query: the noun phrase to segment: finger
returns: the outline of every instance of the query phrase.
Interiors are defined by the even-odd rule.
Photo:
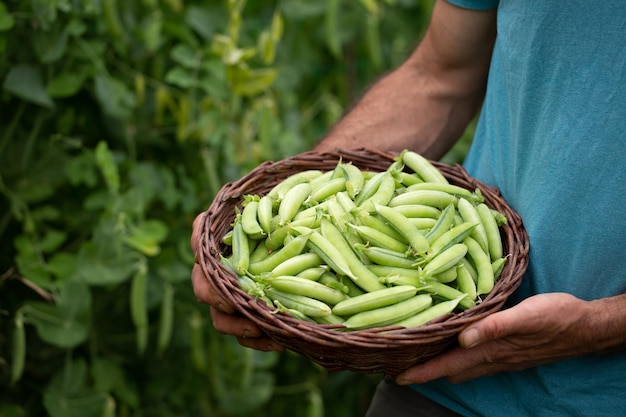
[[[197,300],[202,303],[208,304],[226,313],[232,314],[236,311],[232,306],[217,293],[206,277],[200,265],[194,264],[192,271],[192,287]]]
[[[238,337],[237,339],[239,343],[243,346],[262,351],[283,351],[284,347],[270,339],[266,337],[250,338]]]
[[[217,330],[222,333],[244,338],[257,338],[264,335],[260,328],[249,319],[241,315],[232,313],[228,313],[211,306],[210,311],[213,327]]]
[[[461,346],[465,348],[472,348],[488,341],[500,339],[518,333],[521,325],[528,322],[529,317],[518,308],[513,307],[490,315],[478,321],[462,331],[459,335],[458,339]]]
[[[203,220],[205,212],[198,214],[195,218],[192,225],[192,233],[190,239],[190,243],[192,251],[195,255],[197,252],[198,247],[197,246],[198,244],[197,239],[201,228],[201,224]]]
[[[398,385],[405,385],[414,383],[417,384],[425,383],[439,378],[457,375],[468,369],[470,369],[484,363],[484,359],[478,350],[469,350],[458,347],[439,355],[423,363],[410,368],[397,376],[396,381]]]

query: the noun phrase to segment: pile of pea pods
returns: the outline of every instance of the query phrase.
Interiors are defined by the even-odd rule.
[[[339,161],[333,171],[305,170],[289,176],[263,195],[246,195],[241,208],[237,208],[232,228],[222,237],[232,253],[221,258],[222,263],[236,273],[241,288],[279,312],[285,312],[297,318],[321,324],[332,324],[343,330],[357,330],[388,326],[417,327],[441,316],[473,307],[492,290],[505,264],[500,228],[507,220],[504,215],[486,205],[479,189],[471,190],[452,184],[429,160],[412,151],[403,150],[385,171],[375,172],[360,169],[351,163]]]

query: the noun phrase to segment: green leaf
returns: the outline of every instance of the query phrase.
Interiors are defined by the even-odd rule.
[[[83,85],[86,78],[84,72],[63,72],[49,82],[46,87],[46,90],[51,97],[56,98],[61,98],[70,97],[78,93]]]
[[[14,20],[13,15],[8,12],[6,6],[4,2],[0,2],[0,31],[7,31],[12,28],[14,24]]]
[[[191,263],[186,263],[181,260],[177,252],[172,248],[169,247],[164,249],[160,255],[155,259],[156,265],[155,269],[158,276],[164,281],[172,284],[188,282],[191,272],[191,266],[193,262],[193,258],[191,259]],[[187,252],[191,252],[188,249]]]
[[[98,182],[98,176],[96,163],[94,154],[90,152],[85,152],[71,158],[64,164],[65,172],[69,183],[73,186],[85,185],[85,186],[92,188],[96,186]]]
[[[196,87],[198,81],[196,76],[189,70],[185,68],[179,66],[175,66],[166,73],[165,77],[165,81],[168,83],[179,87],[185,89]]]
[[[126,375],[123,368],[116,362],[107,357],[95,357],[92,362],[92,369],[91,373],[94,380],[94,386],[98,391],[111,392],[125,404],[134,409],[139,406],[139,394],[137,388]]]
[[[29,64],[19,64],[12,67],[6,77],[3,84],[3,89],[8,92],[13,94],[18,97],[46,108],[52,109],[55,105],[45,89],[42,75],[39,68]]]
[[[133,259],[131,251],[123,251],[117,252],[112,248],[108,248],[101,250],[92,242],[86,242],[82,246],[78,253],[75,278],[91,285],[106,286],[119,284],[129,279],[135,268],[135,262]]]
[[[201,66],[202,60],[202,54],[197,50],[186,44],[178,44],[171,50],[170,55],[173,60],[184,67],[191,69],[197,69]]]
[[[57,304],[52,304],[36,301],[26,303],[24,309],[25,319],[36,327],[39,337],[46,342],[62,348],[73,348],[83,343],[86,339],[90,328],[91,312],[91,294],[87,285],[80,282],[69,282],[61,288]]]
[[[106,182],[109,192],[114,195],[118,195],[120,186],[120,179],[117,166],[112,153],[109,149],[107,142],[101,140],[97,145],[94,152],[96,162]]]
[[[14,259],[20,273],[25,279],[32,282],[38,286],[48,290],[54,289],[52,278],[45,264],[39,255],[40,252],[34,241],[23,235],[16,237],[14,243],[17,253]]]
[[[258,40],[258,49],[260,53],[262,59],[265,64],[269,64],[274,61],[275,55],[275,44],[268,30],[260,33]]]
[[[26,413],[22,405],[15,404],[8,403],[0,405],[0,417],[26,417]]]
[[[269,68],[251,69],[240,66],[229,67],[227,72],[229,83],[232,87],[235,93],[247,96],[253,96],[269,89],[275,80],[278,74],[277,70],[273,68]]]
[[[95,95],[103,110],[107,115],[124,120],[129,119],[136,104],[135,99],[135,95],[128,85],[117,79],[105,74],[98,74],[95,79]]]
[[[39,30],[34,32],[33,45],[36,53],[42,63],[49,64],[57,61],[65,54],[69,38],[68,34],[65,30],[51,29],[52,30],[43,31]]]
[[[152,53],[156,51],[161,45],[163,41],[162,31],[163,29],[163,15],[158,10],[146,16],[141,26],[141,34],[147,50]]]
[[[216,17],[205,7],[201,7],[192,5],[187,7],[187,10],[185,14],[185,23],[194,30],[206,41],[210,41],[215,31],[215,28],[218,23]]]
[[[52,229],[47,231],[44,235],[39,241],[39,246],[40,250],[44,253],[50,253],[56,250],[66,241],[67,237],[67,233],[63,231],[55,230]]]
[[[130,230],[130,234],[124,237],[124,242],[131,247],[139,251],[148,256],[156,256],[160,251],[159,243],[167,236],[168,228],[166,224],[159,220],[152,219],[143,222],[135,226]]]
[[[87,367],[84,359],[72,360],[71,359],[66,362],[66,366],[59,370],[52,378],[44,391],[44,406],[51,417],[99,417],[103,416],[112,399],[105,393],[89,387],[87,379]]]
[[[252,375],[252,379],[250,385],[237,389],[237,387],[232,387],[224,392],[225,395],[220,398],[220,403],[224,410],[231,413],[242,415],[251,413],[257,408],[268,401],[271,397],[275,386],[275,377],[271,372],[257,371]]]
[[[69,278],[73,276],[76,270],[77,260],[76,254],[67,252],[58,252],[51,256],[51,257],[47,264],[49,272],[55,276],[59,284],[63,285]]]

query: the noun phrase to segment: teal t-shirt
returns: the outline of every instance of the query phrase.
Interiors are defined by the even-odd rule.
[[[626,104],[626,0],[590,0],[449,0],[452,4],[475,9],[498,8],[497,37],[490,70],[487,93],[474,141],[464,164],[472,176],[500,189],[503,196],[522,217],[530,239],[530,264],[522,285],[513,298],[512,303],[537,293],[566,292],[588,301],[626,292]],[[454,385],[440,380],[413,388],[465,416],[568,416],[622,416],[626,407],[626,352],[602,356],[590,356],[549,364],[524,371],[500,374]]]

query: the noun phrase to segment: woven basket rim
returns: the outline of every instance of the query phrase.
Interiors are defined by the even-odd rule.
[[[460,313],[451,314],[419,327],[404,329],[385,327],[352,331],[337,331],[337,325],[326,325],[307,322],[282,313],[276,313],[266,305],[239,288],[235,274],[220,263],[219,256],[229,250],[220,239],[234,219],[234,206],[240,207],[244,194],[263,194],[279,181],[292,173],[306,169],[331,169],[340,160],[353,163],[358,166],[381,170],[386,168],[398,154],[362,148],[349,150],[339,149],[324,152],[308,151],[276,162],[266,161],[238,180],[224,184],[207,210],[202,214],[196,259],[216,291],[240,313],[256,323],[268,336],[287,348],[308,356],[329,369],[349,369],[355,371],[396,373],[408,365],[401,359],[378,363],[376,359],[362,359],[362,365],[356,356],[341,360],[333,356],[341,350],[354,349],[373,351],[382,349],[389,350],[410,351],[439,343],[448,346],[456,341],[456,335],[468,325],[502,308],[509,296],[519,287],[523,275],[527,268],[529,246],[528,237],[521,218],[504,200],[498,190],[471,177],[461,165],[448,165],[435,161],[431,161],[451,183],[479,188],[487,205],[504,213],[509,221],[500,228],[508,260],[492,291],[476,306]]]

